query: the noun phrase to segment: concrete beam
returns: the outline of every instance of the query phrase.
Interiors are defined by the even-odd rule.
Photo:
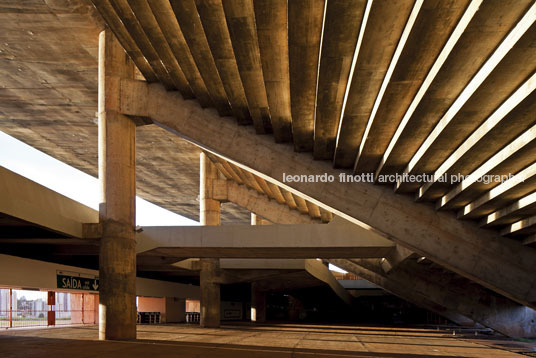
[[[57,290],[57,275],[58,271],[83,274],[98,277],[99,271],[79,267],[63,265],[54,263],[0,254],[0,286],[7,287],[20,287],[44,290]],[[151,296],[155,297],[162,296],[192,299],[199,299],[199,287],[193,285],[149,279],[136,277],[136,295],[141,296]]]
[[[536,336],[536,310],[517,304],[509,299],[485,289],[479,285],[463,279],[454,274],[446,273],[431,269],[425,265],[420,265],[414,262],[408,262],[386,276],[396,282],[404,284],[409,288],[426,296],[431,300],[445,306],[450,310],[461,314],[485,326],[511,337],[522,338],[532,337]],[[381,273],[380,265],[377,260],[352,260],[357,264],[376,273]]]
[[[282,205],[274,200],[270,200],[267,196],[249,188],[244,185],[240,185],[232,181],[228,180],[227,183],[227,199],[232,202],[272,222],[280,224],[305,224],[320,223],[320,221],[314,219],[310,216],[301,213],[297,210],[292,209],[286,205]]]
[[[403,247],[397,244],[395,251],[394,249],[387,257],[381,259],[380,263],[383,270],[387,273],[403,262],[413,254],[414,252]]]
[[[387,237],[420,255],[425,256],[445,267],[512,299],[523,304],[536,308],[536,277],[531,273],[536,271],[536,251],[528,249],[519,243],[501,238],[497,233],[480,229],[474,223],[458,221],[451,213],[436,212],[432,206],[413,202],[412,198],[395,194],[388,188],[367,183],[329,183],[285,182],[282,175],[324,174],[332,175],[336,178],[345,172],[333,169],[328,162],[314,161],[311,156],[304,153],[294,153],[290,145],[274,144],[271,138],[255,135],[251,128],[239,126],[230,119],[218,117],[217,113],[211,109],[204,110],[195,102],[182,99],[178,94],[167,92],[160,84],[148,84],[143,82],[123,81],[122,86],[122,111],[126,114],[151,118],[160,126],[219,156],[249,171],[358,225],[365,223],[384,233]]]
[[[404,283],[398,282],[381,273],[376,272],[363,267],[349,260],[339,259],[331,259],[331,263],[366,280],[399,297],[420,307],[436,313],[461,326],[474,326],[474,321],[432,300],[425,295],[412,289]]]
[[[535,234],[528,237],[523,240],[523,245],[532,245],[536,244],[536,234]]]
[[[475,200],[463,207],[458,213],[458,218],[471,219],[481,217],[493,211],[496,207],[496,203],[506,199],[509,200],[512,198],[519,198],[526,194],[532,192],[534,183],[536,183],[536,162],[516,174],[516,176],[494,187]],[[524,178],[524,181],[519,181],[518,178]]]
[[[305,269],[308,273],[314,277],[330,286],[330,287],[341,300],[350,306],[352,304],[353,298],[343,286],[338,282],[329,269],[329,268],[320,261],[315,259],[306,259],[305,262]]]
[[[319,225],[315,224],[250,226],[242,225],[213,227],[209,226],[193,227],[144,227],[142,232],[138,234],[138,253],[152,250],[156,253],[177,257],[226,258],[298,258],[385,257],[396,246],[392,242],[371,231],[341,220],[333,220],[331,224]]]
[[[84,238],[84,233],[83,223],[98,223],[98,212],[90,208],[9,170],[0,166],[0,191],[2,195],[0,202],[0,213],[8,215],[57,232],[61,234],[78,238]]]

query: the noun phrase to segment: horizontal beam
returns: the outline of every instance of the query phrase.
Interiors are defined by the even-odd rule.
[[[159,227],[144,227],[142,232],[137,235],[137,253],[148,251],[176,257],[249,258],[318,258],[361,257],[383,257],[389,254],[394,247],[392,242],[371,231],[339,219],[328,224],[276,225],[250,226],[246,225],[226,226],[206,226],[186,227],[181,226]]]
[[[203,110],[196,102],[184,100],[178,94],[167,92],[161,85],[130,81],[121,83],[121,110],[125,114],[152,118],[158,125],[213,153],[245,169],[358,225],[369,225],[399,244],[497,292],[525,305],[536,307],[536,278],[532,273],[536,271],[536,252],[512,240],[505,240],[496,233],[478,228],[474,223],[458,221],[451,213],[436,212],[432,206],[422,203],[416,203],[409,197],[394,194],[390,188],[363,183],[329,183],[283,182],[283,174],[297,175],[306,174],[327,174],[336,177],[346,172],[333,169],[329,163],[317,161],[305,153],[294,153],[290,145],[276,144],[267,136],[256,136],[250,127],[238,126],[231,118],[220,118],[214,110]]]
[[[31,223],[62,234],[79,238],[84,238],[83,223],[98,223],[98,212],[80,203],[62,195],[3,167],[0,167],[0,191],[2,195],[0,202],[0,213],[8,215]]]

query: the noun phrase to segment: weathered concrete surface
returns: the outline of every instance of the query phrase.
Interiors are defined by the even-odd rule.
[[[320,222],[321,221],[315,220],[308,215],[302,214],[297,210],[290,209],[287,205],[280,205],[277,201],[271,200],[267,197],[251,189],[249,189],[244,185],[240,185],[227,179],[227,200],[255,213],[272,222],[276,222],[280,224],[295,224]]]
[[[254,281],[251,285],[251,321],[254,322],[262,323],[266,322],[266,292],[259,290],[256,283]]]
[[[99,271],[74,266],[70,266],[6,255],[1,254],[0,257],[0,286],[5,287],[23,287],[31,289],[52,290],[57,290],[57,272],[60,271],[81,273],[98,277]],[[156,280],[138,277],[136,279],[136,295],[140,296],[163,297],[175,297],[187,299],[199,299],[199,287],[180,283]]]
[[[337,262],[344,265],[354,273],[361,275],[369,271],[378,276],[375,283],[397,295],[405,292],[409,295],[416,298],[421,295],[427,298],[428,300],[444,307],[450,312],[458,313],[510,337],[536,337],[536,311],[518,304],[504,297],[485,289],[478,285],[458,276],[439,270],[434,270],[410,260],[387,274],[383,272],[379,260],[352,260],[345,263]]]
[[[217,279],[219,268],[219,257],[215,255],[210,258],[204,258],[200,260],[200,290],[201,294],[200,307],[201,312],[200,323],[201,327],[208,327],[217,328],[220,324],[220,285]],[[220,201],[214,200],[213,181],[218,180],[218,172],[216,168],[203,152],[200,156],[200,224],[206,226],[220,226],[220,212],[221,208]]]
[[[393,243],[373,231],[365,229],[341,219],[337,219],[326,225],[313,224],[252,226],[242,225],[212,227],[208,226],[192,227],[144,227],[142,232],[137,235],[138,245],[137,252],[146,252],[150,250],[172,256],[179,257],[276,258],[314,258],[383,257],[396,247]]]
[[[33,356],[48,358],[61,356],[92,357],[132,357],[163,356],[235,358],[261,358],[352,357],[371,358],[382,357],[415,358],[433,357],[450,358],[462,357],[467,358],[520,358],[525,356],[507,350],[527,352],[534,348],[534,344],[486,338],[482,339],[473,335],[460,338],[460,331],[454,336],[451,330],[419,328],[360,326],[288,324],[251,326],[243,325],[226,326],[221,329],[205,329],[188,325],[145,325],[139,327],[138,342],[103,342],[95,341],[97,334],[95,327],[78,327],[0,332],[0,347],[6,356],[15,358]]]
[[[476,323],[469,318],[455,311],[451,310],[427,296],[408,288],[407,285],[390,279],[382,274],[374,272],[356,264],[350,260],[336,259],[329,262],[349,272],[353,273],[366,280],[403,299],[416,305],[438,314],[461,326],[472,326]]]
[[[107,26],[90,0],[47,1],[46,0],[1,2],[0,7],[0,52],[0,71],[2,79],[0,98],[0,130],[67,164],[95,177],[98,173],[97,85],[98,49],[98,34]],[[137,127],[137,194],[148,201],[197,221],[199,213],[199,204],[196,199],[199,176],[199,148],[155,126]],[[249,218],[249,213],[237,207],[229,206],[222,215],[223,223],[246,223]],[[187,47],[178,56],[191,56]]]
[[[99,339],[136,339],[136,244],[134,228],[135,224],[135,195],[136,191],[135,172],[135,141],[136,127],[134,122],[120,113],[120,99],[119,86],[122,78],[134,78],[134,65],[110,30],[105,30],[100,34],[99,43],[99,175],[101,189],[101,195],[99,207],[99,221],[102,226],[102,237],[100,241],[99,268],[100,287],[99,316]]]
[[[519,243],[503,239],[497,233],[480,229],[473,224],[459,221],[449,213],[438,213],[430,206],[416,203],[410,198],[393,194],[390,189],[365,183],[287,183],[282,183],[283,173],[294,175],[327,173],[336,176],[343,172],[333,169],[329,164],[313,160],[310,156],[293,152],[291,147],[283,145],[274,145],[270,138],[254,135],[250,128],[240,127],[231,121],[219,118],[214,111],[201,109],[195,102],[187,101],[172,93],[166,93],[161,85],[129,82],[122,82],[122,111],[127,114],[150,117],[163,126],[209,151],[218,154],[258,175],[355,223],[365,223],[381,231],[394,241],[438,263],[447,268],[479,283],[522,304],[536,307],[536,277],[530,273],[536,271],[536,251],[523,246]]]
[[[386,273],[395,268],[400,264],[413,255],[413,251],[407,249],[399,245],[397,245],[395,250],[394,250],[388,255],[380,261],[383,269]]]
[[[8,215],[55,231],[59,233],[80,238],[83,238],[83,223],[98,223],[98,212],[69,198],[55,192],[43,186],[5,168],[0,166],[0,191],[2,195],[0,202],[0,212]],[[52,206],[55,210],[50,210]]]

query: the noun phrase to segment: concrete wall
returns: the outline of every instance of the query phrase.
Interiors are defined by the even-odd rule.
[[[28,288],[37,289],[58,290],[56,278],[57,271],[67,271],[97,276],[99,271],[63,265],[5,255],[0,254],[0,286],[19,288]],[[173,297],[182,298],[199,299],[199,287],[197,286],[141,278],[137,278],[136,283],[136,294],[139,296],[162,297]]]
[[[174,297],[165,297],[165,318],[167,323],[174,323],[185,322],[186,318],[185,319],[186,305],[186,300]]]

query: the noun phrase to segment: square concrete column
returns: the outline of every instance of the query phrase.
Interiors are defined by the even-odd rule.
[[[100,296],[99,307],[99,339],[127,340],[136,338],[136,290],[135,286],[136,272],[135,211],[135,124],[119,112],[120,90],[120,82],[122,78],[134,78],[134,66],[117,40],[109,29],[100,33],[99,42],[99,83],[98,106],[99,130],[99,177],[101,188],[101,198],[99,208],[99,214],[102,231],[99,259]]]
[[[254,281],[251,285],[251,321],[253,322],[262,323],[266,321],[266,292],[259,290],[258,286]]]
[[[200,323],[201,327],[205,327],[216,328],[220,326],[220,285],[215,281],[219,267],[219,258],[208,258],[200,260],[201,269],[200,274],[200,296],[201,312]],[[218,170],[203,152],[200,157],[200,221],[201,225],[207,225],[216,226],[220,225],[220,202],[213,199],[213,181],[218,178]]]
[[[259,290],[258,284],[254,281],[251,285],[251,321],[261,323],[266,321],[266,292]],[[252,212],[251,215],[251,225],[271,225],[271,222],[259,216]]]

